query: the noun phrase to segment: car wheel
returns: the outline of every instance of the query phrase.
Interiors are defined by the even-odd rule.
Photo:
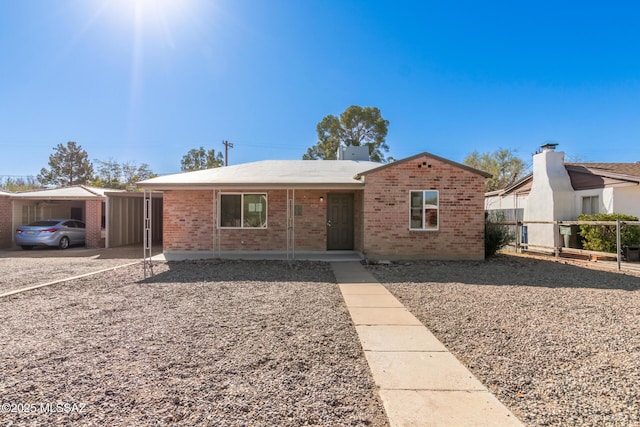
[[[23,245],[20,247],[24,250],[30,250],[34,247],[32,246],[27,245]]]
[[[67,249],[69,246],[69,238],[65,236],[60,239],[59,246],[60,249]]]

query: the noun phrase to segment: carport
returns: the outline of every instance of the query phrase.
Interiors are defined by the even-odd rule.
[[[11,239],[5,237],[2,246],[9,247],[15,244],[14,230],[20,225],[47,218],[69,218],[84,221],[86,225],[86,248],[115,247],[143,243],[143,228],[142,213],[144,200],[143,193],[100,188],[79,185],[64,188],[17,193],[3,193],[0,202],[0,229],[6,230],[10,226]],[[159,193],[154,199],[154,209],[160,216],[154,220],[153,235],[155,240],[161,240],[162,232],[162,197]],[[6,215],[1,214],[6,210]]]

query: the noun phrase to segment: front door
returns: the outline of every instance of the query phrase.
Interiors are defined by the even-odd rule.
[[[354,234],[353,219],[354,216],[353,211],[354,199],[353,194],[335,193],[329,193],[327,196],[327,250],[353,250]]]

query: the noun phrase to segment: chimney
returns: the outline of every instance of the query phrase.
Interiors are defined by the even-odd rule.
[[[527,198],[524,214],[524,221],[544,221],[573,220],[575,215],[575,197],[569,176],[564,164],[564,152],[555,151],[556,143],[547,143],[541,146],[542,150],[533,156],[533,179],[531,189]],[[528,224],[529,243],[533,245],[552,247],[557,245],[559,237],[554,234],[554,226],[550,224]]]
[[[546,143],[541,146],[542,151],[555,151],[555,148],[560,144],[554,143]]]

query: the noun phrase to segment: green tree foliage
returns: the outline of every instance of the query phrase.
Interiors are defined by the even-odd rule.
[[[95,160],[96,165],[97,175],[89,184],[96,187],[104,188],[123,189],[123,186],[121,182],[122,168],[119,163],[111,159],[112,160],[106,161]]]
[[[224,165],[224,160],[222,152],[216,153],[214,149],[206,150],[202,146],[198,149],[192,149],[185,155],[183,157],[181,161],[181,171],[195,171],[200,170],[220,167]]]
[[[127,190],[132,190],[136,188],[135,185],[137,182],[152,178],[156,176],[150,168],[149,164],[143,163],[138,166],[135,162],[129,161],[131,162],[124,162],[122,165],[122,180]]]
[[[389,148],[385,141],[387,135],[389,122],[383,119],[379,109],[375,107],[350,106],[338,117],[331,115],[325,116],[316,128],[319,141],[313,146],[309,148],[303,156],[303,160],[324,159],[336,159],[336,153],[341,144],[345,146],[368,146],[371,161],[386,162],[385,155]]]
[[[21,192],[41,189],[44,187],[32,176],[26,177],[9,177],[11,176],[3,178],[5,179],[0,180],[0,188],[2,191],[13,192]]]
[[[617,252],[616,243],[616,225],[580,225],[580,231],[583,242],[583,248],[589,250],[614,253]],[[578,221],[601,221],[605,222],[618,220],[623,221],[638,221],[637,217],[629,215],[614,213],[609,214],[583,214],[578,216]],[[640,246],[640,227],[633,225],[621,225],[621,242],[622,246]]]
[[[93,186],[104,188],[135,190],[135,183],[155,176],[147,164],[138,165],[134,162],[125,162],[121,164],[112,159],[107,161],[96,160],[97,168],[97,176],[89,183]]]
[[[526,169],[524,162],[512,151],[508,149],[499,149],[490,153],[480,153],[477,151],[472,152],[463,162],[467,166],[490,173],[493,177],[485,179],[486,192],[504,189],[515,183],[524,176]]]
[[[43,168],[37,178],[44,186],[55,186],[59,187],[86,184],[93,179],[93,165],[89,160],[87,152],[79,145],[70,140],[66,145],[58,144],[54,149],[54,153],[49,156],[49,165],[50,169]]]

